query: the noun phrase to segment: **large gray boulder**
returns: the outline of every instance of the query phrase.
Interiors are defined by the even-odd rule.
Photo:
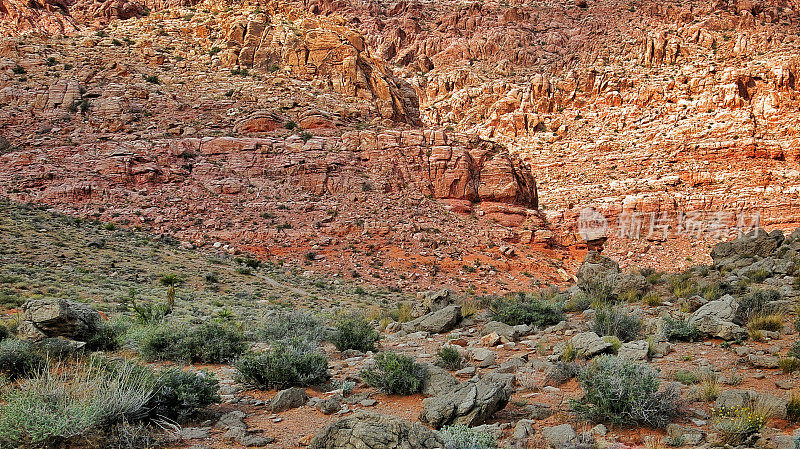
[[[410,422],[396,417],[367,412],[359,412],[351,416],[337,421],[320,430],[310,441],[310,449],[367,449],[386,448],[409,449],[444,449],[444,444],[437,432],[419,424]]]
[[[20,323],[18,329],[18,335],[24,339],[39,340],[51,337],[64,337],[70,339],[84,341],[91,337],[97,330],[101,322],[101,315],[89,305],[63,299],[49,298],[45,299],[30,300],[23,304]]]
[[[736,320],[739,304],[731,295],[726,295],[717,300],[709,302],[702,306],[688,318],[688,324],[695,326],[701,332],[709,336],[721,338],[727,340],[734,340],[738,338],[744,338],[747,334],[747,330],[733,322]]]
[[[722,391],[718,396],[714,405],[714,409],[728,408],[726,409],[756,406],[760,408],[766,408],[772,411],[775,417],[779,419],[785,419],[787,415],[787,400],[767,393],[762,393],[751,390],[746,390],[732,389]]]
[[[542,430],[542,434],[548,447],[555,448],[563,448],[573,442],[577,437],[575,429],[569,424],[562,424],[557,426],[545,427]]]
[[[484,335],[495,333],[500,336],[508,339],[514,341],[518,340],[521,337],[530,333],[531,331],[531,327],[524,324],[513,326],[497,321],[489,321],[484,325],[483,332]]]
[[[268,408],[272,413],[277,413],[296,408],[305,405],[308,400],[308,397],[304,389],[300,388],[291,388],[282,390],[268,403]]]
[[[424,364],[427,374],[423,382],[422,391],[423,394],[429,396],[435,396],[451,390],[459,384],[459,381],[448,371],[438,366],[431,364]]]
[[[412,332],[423,331],[433,333],[442,333],[450,331],[461,322],[462,318],[461,305],[451,305],[423,316],[405,324],[402,328],[407,332]]]
[[[576,334],[567,342],[558,343],[554,348],[554,358],[559,360],[570,344],[574,350],[577,356],[588,359],[600,354],[612,351],[613,345],[605,340],[594,332],[589,331]]]
[[[768,233],[760,228],[731,241],[722,242],[714,246],[710,254],[716,266],[725,266],[734,264],[737,260],[754,256],[769,257],[773,255],[778,247],[783,243],[784,239],[783,233],[780,231]]]
[[[482,424],[494,414],[505,407],[511,397],[505,384],[481,379],[481,380],[465,382],[448,391],[434,397],[423,400],[423,409],[418,417],[420,421],[432,427],[438,429],[446,425],[461,424],[468,426],[473,426]]]
[[[454,303],[454,293],[448,289],[442,289],[440,290],[433,290],[424,292],[417,295],[417,299],[412,308],[412,315],[415,317],[419,317],[429,313],[434,312]]]
[[[607,283],[611,288],[615,283],[620,273],[620,269],[618,263],[611,259],[601,255],[595,251],[590,251],[586,256],[582,264],[577,271],[578,285],[582,290],[592,289],[594,285],[601,283]]]

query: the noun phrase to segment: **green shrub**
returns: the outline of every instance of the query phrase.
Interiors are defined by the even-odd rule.
[[[321,383],[327,380],[330,376],[328,372],[328,363],[324,354],[314,344],[300,340],[295,339],[285,342],[278,342],[268,351],[257,353],[251,352],[244,355],[236,362],[235,366],[239,372],[242,380],[260,389],[281,389],[294,386],[304,387]]]
[[[779,359],[778,366],[783,372],[787,373],[791,373],[797,371],[800,367],[800,359],[793,357],[787,357]]]
[[[379,334],[365,318],[361,316],[351,316],[340,319],[336,324],[336,328],[330,339],[337,349],[341,351],[352,349],[364,352],[375,350],[375,346],[380,338]]]
[[[143,358],[149,361],[167,360],[178,361],[187,361],[191,358],[187,347],[182,344],[188,332],[185,326],[178,325],[174,326],[165,325],[149,326],[142,331],[141,340],[138,342],[139,350]]]
[[[665,427],[671,419],[679,414],[680,406],[680,391],[671,385],[661,390],[657,373],[646,364],[629,361],[613,356],[605,355],[597,358],[579,373],[578,379],[585,395],[582,399],[570,401],[572,408],[586,419],[606,421],[616,424],[639,424],[655,427]]]
[[[529,297],[521,293],[519,294],[495,299],[490,306],[491,315],[494,320],[510,325],[526,324],[540,327],[542,326],[556,324],[565,318],[564,316],[561,304],[537,298]]]
[[[6,392],[2,398],[3,404],[0,408],[0,447],[56,447],[69,446],[71,442],[85,441],[90,436],[96,439],[103,428],[116,423],[137,421],[146,415],[146,405],[152,393],[151,377],[134,370],[129,366],[112,373],[93,365],[72,370],[63,370],[56,375],[47,370],[39,371],[36,377],[23,381],[18,387]]]
[[[312,314],[304,311],[296,310],[290,311],[279,311],[271,313],[265,316],[258,328],[255,331],[255,337],[261,341],[266,341],[285,340],[297,338],[316,342],[326,340],[326,327]]]
[[[169,419],[181,421],[191,416],[199,409],[220,401],[218,381],[213,374],[206,372],[195,373],[174,368],[164,370],[158,374],[153,389],[153,394],[147,404],[151,416],[158,418],[165,417]]]
[[[46,338],[35,343],[36,350],[50,360],[65,360],[73,358],[78,354],[79,349],[74,343],[68,340],[57,338]]]
[[[642,328],[642,322],[639,317],[628,315],[619,309],[611,308],[602,308],[597,311],[593,323],[593,331],[600,336],[615,336],[625,342],[633,340],[637,338]]]
[[[0,342],[0,371],[6,375],[12,380],[22,377],[29,377],[34,375],[43,370],[46,366],[46,359],[38,352],[33,344],[25,341],[7,339]]]
[[[492,435],[487,432],[473,429],[463,425],[454,425],[452,426],[446,426],[441,429],[440,435],[444,443],[445,449],[493,449],[497,447],[496,441]]]
[[[789,422],[794,423],[800,421],[800,392],[795,390],[792,393],[787,405],[787,418]]]
[[[681,320],[676,320],[668,316],[665,320],[663,328],[663,337],[670,341],[684,341],[691,342],[699,340],[701,336],[700,331],[693,325]]]
[[[415,363],[411,357],[391,352],[382,352],[376,355],[374,364],[361,372],[362,378],[367,384],[388,394],[396,394],[407,395],[420,392],[426,372],[424,367]]]
[[[146,330],[139,344],[140,352],[145,359],[153,361],[160,360],[166,360],[197,363],[225,363],[233,360],[244,352],[247,347],[242,332],[230,325],[213,322],[208,322],[196,327],[165,324],[154,326]]]
[[[746,323],[751,318],[758,315],[766,315],[768,303],[779,300],[782,297],[778,291],[770,289],[758,289],[746,295],[739,300],[739,307],[737,311],[737,317],[741,322]]]
[[[10,337],[10,332],[6,326],[1,324],[0,325],[0,341],[4,340]]]
[[[460,369],[463,365],[463,358],[460,352],[455,348],[451,346],[444,346],[437,352],[437,361],[439,365],[449,370],[455,370]]]
[[[569,312],[583,312],[591,307],[592,298],[585,293],[581,291],[573,295],[564,305],[564,309]]]
[[[207,322],[189,332],[182,344],[187,346],[191,361],[202,363],[227,363],[234,360],[246,350],[247,346],[242,332],[231,325],[214,322]]]
[[[700,374],[694,371],[683,370],[679,370],[673,373],[673,378],[677,381],[685,385],[691,385],[696,384],[700,382],[701,378]]]
[[[798,340],[791,346],[787,353],[787,357],[792,357],[800,359],[800,340]]]
[[[102,319],[98,324],[94,333],[87,339],[86,344],[87,349],[92,350],[101,350],[105,351],[118,349],[120,346],[120,328]]]

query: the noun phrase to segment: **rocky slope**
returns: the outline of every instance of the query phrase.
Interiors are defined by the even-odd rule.
[[[307,265],[307,269],[347,276],[366,276],[396,287],[446,285],[488,292],[488,287],[515,288],[541,281],[563,282],[568,277],[561,267],[561,255],[547,248],[552,235],[538,208],[538,191],[532,169],[497,143],[448,129],[420,127],[417,95],[378,58],[371,55],[359,34],[338,20],[318,18],[289,7],[226,9],[210,3],[207,9],[172,9],[113,23],[100,32],[84,29],[60,40],[30,36],[4,40],[3,100],[7,106],[0,116],[4,128],[0,190],[16,200],[50,203],[67,212],[170,233],[191,245],[229,245],[267,258]]]

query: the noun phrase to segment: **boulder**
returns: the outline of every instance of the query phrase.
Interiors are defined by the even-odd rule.
[[[740,326],[734,323],[739,306],[738,302],[731,295],[726,295],[717,300],[708,302],[693,313],[688,319],[688,323],[697,327],[700,332],[713,337],[718,337],[727,340],[733,340],[739,338],[743,338],[747,335],[747,331]]]
[[[569,342],[576,351],[578,355],[587,359],[599,354],[608,352],[613,348],[612,344],[606,341],[595,333],[596,332],[584,332],[574,335]],[[558,355],[562,354],[567,345],[557,345]]]
[[[308,446],[312,449],[362,449],[385,448],[410,449],[444,449],[444,444],[436,432],[421,425],[404,420],[396,417],[363,411],[333,423],[320,430],[311,440]]]
[[[770,257],[783,242],[784,238],[782,232],[773,232],[768,234],[765,230],[759,228],[734,240],[720,243],[714,246],[710,254],[716,266],[722,266],[732,265],[737,260],[754,256],[766,257]]]
[[[620,269],[618,263],[607,257],[601,255],[595,251],[590,251],[577,271],[578,285],[581,289],[585,290],[598,283],[605,283],[612,287],[615,283],[620,273]]]
[[[785,419],[787,415],[787,408],[788,400],[765,393],[762,393],[751,390],[745,390],[731,389],[722,391],[717,398],[714,404],[715,409],[725,408],[744,407],[755,405],[757,404],[761,407],[766,407],[770,409],[774,412],[774,416],[779,419]]]
[[[468,349],[470,357],[473,361],[477,362],[478,367],[486,367],[490,366],[494,364],[497,356],[495,352],[489,349],[477,347]]]
[[[557,426],[545,427],[542,430],[542,434],[548,447],[559,448],[567,446],[577,438],[576,430],[569,424],[562,424]]]
[[[89,305],[62,299],[48,298],[27,301],[22,307],[21,319],[18,329],[19,338],[37,340],[50,337],[62,337],[75,340],[85,341],[95,333],[101,322],[101,315]]]
[[[435,396],[447,391],[451,390],[459,384],[458,380],[446,370],[438,366],[431,364],[424,364],[427,374],[423,382],[422,391],[423,395],[431,396]]]
[[[452,304],[454,295],[450,289],[442,289],[440,290],[433,290],[424,292],[417,295],[418,299],[414,304],[412,308],[412,316],[419,317],[429,313],[434,312]]]
[[[513,326],[497,321],[489,321],[484,326],[483,331],[483,335],[496,334],[509,340],[515,341],[531,332],[530,326],[524,325],[525,324]]]
[[[451,305],[437,311],[430,313],[405,324],[403,328],[408,332],[416,332],[420,331],[434,333],[443,333],[451,330],[462,320],[461,305]]]
[[[505,384],[483,380],[467,382],[432,398],[428,398],[423,401],[423,409],[418,417],[420,421],[430,426],[438,429],[446,425],[461,424],[468,426],[475,426],[483,423],[498,411],[503,409],[511,398]]]
[[[649,343],[645,340],[639,340],[637,341],[633,341],[622,344],[617,353],[620,358],[636,361],[642,361],[647,359],[649,351]]]
[[[304,389],[298,388],[288,388],[290,389],[281,390],[269,403],[268,408],[272,413],[277,413],[299,407],[303,405],[308,401],[308,397]]]

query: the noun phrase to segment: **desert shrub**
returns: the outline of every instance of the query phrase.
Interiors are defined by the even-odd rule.
[[[780,315],[774,314],[768,315],[756,315],[751,317],[748,322],[748,328],[757,330],[776,331],[781,331],[783,327],[783,319]]]
[[[496,439],[487,432],[475,429],[462,425],[455,425],[451,426],[446,426],[441,429],[440,434],[444,444],[445,449],[493,449],[497,447]]]
[[[258,353],[251,352],[243,355],[235,364],[243,381],[261,389],[281,389],[294,386],[303,387],[318,384],[327,380],[330,376],[328,370],[328,363],[326,357],[315,344],[301,340],[296,339],[283,342],[276,342],[270,350]]]
[[[158,373],[153,388],[153,394],[147,404],[150,415],[158,418],[165,417],[169,419],[181,421],[191,416],[199,409],[220,401],[219,392],[219,385],[214,375],[207,372],[196,373],[175,368],[171,368]]]
[[[560,386],[576,376],[580,370],[576,363],[557,361],[545,371],[545,385]]]
[[[35,343],[36,350],[50,360],[64,360],[76,357],[78,353],[79,349],[74,343],[64,339],[56,338],[47,338]]]
[[[753,401],[743,406],[727,408],[718,408],[713,410],[712,426],[719,434],[723,442],[730,445],[735,446],[746,443],[751,436],[759,432],[775,414],[775,410],[768,404],[762,401]]]
[[[279,311],[271,313],[265,317],[255,332],[255,337],[261,341],[267,341],[286,340],[296,338],[312,341],[322,341],[326,339],[326,330],[324,325],[311,313],[299,310],[292,310],[290,311]]]
[[[591,307],[592,298],[585,293],[580,290],[565,302],[564,309],[569,312],[583,312]]]
[[[800,340],[798,340],[791,346],[787,353],[788,358],[789,357],[794,357],[800,359]]]
[[[196,327],[191,327],[183,325],[171,325],[167,323],[150,327],[143,334],[139,343],[139,349],[143,357],[148,360],[166,360],[187,362],[212,363],[224,363],[234,359],[245,351],[246,345],[242,332],[230,325],[213,322],[208,322]]]
[[[673,373],[673,378],[677,381],[685,385],[697,384],[701,378],[700,374],[695,371],[682,370],[678,370]]]
[[[542,326],[556,324],[561,321],[564,317],[561,304],[538,298],[527,297],[522,293],[495,299],[490,306],[492,319],[511,325],[527,324],[540,327]]]
[[[43,370],[46,366],[46,360],[36,349],[35,345],[29,342],[11,339],[7,339],[0,342],[0,371],[13,380],[22,377],[29,377],[34,375]]]
[[[642,302],[646,305],[652,307],[659,306],[662,302],[662,298],[658,293],[654,292],[650,292],[642,297]]]
[[[737,318],[742,322],[746,322],[754,316],[762,315],[766,315],[768,303],[778,300],[782,297],[778,291],[770,289],[758,289],[742,297],[739,301],[739,307],[737,311]]]
[[[583,399],[570,401],[572,408],[586,419],[606,421],[617,424],[640,424],[655,427],[665,427],[671,419],[679,414],[680,406],[680,391],[671,385],[661,390],[657,372],[645,364],[633,362],[613,356],[605,355],[597,358],[580,372],[578,379],[584,392]]]
[[[787,418],[791,423],[795,423],[800,421],[800,391],[794,390],[792,393],[787,405]]]
[[[121,328],[107,321],[101,320],[98,324],[93,334],[87,339],[86,344],[87,349],[92,350],[105,350],[105,351],[118,349],[120,346],[120,342]]]
[[[610,335],[602,337],[604,341],[611,344],[612,345],[611,349],[613,353],[617,353],[619,349],[620,349],[622,345],[622,341],[618,337],[611,335]]]
[[[752,281],[756,283],[760,283],[767,279],[771,273],[767,270],[763,269],[754,270],[748,271],[745,275]]]
[[[593,331],[601,336],[615,336],[625,342],[633,340],[637,338],[642,328],[642,322],[640,318],[636,316],[629,315],[618,309],[612,308],[602,308],[597,311],[593,323]]]
[[[374,351],[376,344],[380,338],[379,334],[363,316],[349,316],[341,319],[336,323],[335,330],[330,340],[338,350],[342,351],[352,349],[364,352],[370,351]]]
[[[711,402],[717,399],[720,393],[722,388],[716,375],[712,373],[704,373],[701,378],[698,390],[699,397],[706,402]]]
[[[786,373],[791,373],[800,369],[800,359],[793,357],[787,357],[779,359],[778,365],[781,370]]]
[[[146,405],[152,393],[151,377],[128,368],[123,368],[113,373],[92,365],[71,370],[63,370],[57,374],[42,369],[35,377],[23,381],[19,387],[6,392],[2,398],[3,404],[0,408],[0,447],[53,447],[68,446],[69,442],[97,435],[101,429],[115,423],[137,421],[146,415]]]
[[[463,358],[460,352],[455,348],[451,346],[443,346],[437,353],[437,361],[439,365],[447,369],[452,370],[460,369],[463,365]]]
[[[0,341],[4,340],[10,337],[10,332],[6,326],[2,324],[0,324]]]
[[[396,394],[407,395],[416,393],[420,391],[426,372],[423,366],[416,364],[411,357],[391,352],[382,352],[376,355],[374,364],[361,371],[361,376],[367,384],[388,394]]]
[[[247,348],[243,333],[232,325],[213,322],[207,322],[191,330],[181,344],[187,347],[191,362],[210,363],[226,363],[235,359],[244,352]]]
[[[618,299],[614,293],[614,292],[617,281],[617,274],[608,274],[606,275],[600,275],[587,279],[582,279],[578,286],[578,287],[590,297],[593,302],[605,303],[614,302]]]
[[[669,280],[671,292],[678,298],[687,298],[699,293],[700,287],[691,270],[684,271],[685,272],[671,276]]]
[[[668,316],[665,320],[663,328],[663,337],[670,341],[687,341],[691,342],[699,340],[701,336],[700,331],[693,325],[681,320],[676,320]]]

